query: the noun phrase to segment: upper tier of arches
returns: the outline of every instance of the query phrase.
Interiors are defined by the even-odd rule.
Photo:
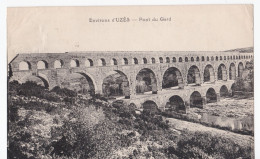
[[[249,55],[244,54],[242,55],[228,55],[224,56],[222,55],[214,56],[210,55],[206,56],[200,56],[196,55],[192,56],[173,56],[171,57],[167,55],[168,56],[146,56],[144,55],[143,57],[139,55],[135,57],[130,58],[127,56],[123,57],[113,57],[109,58],[104,56],[105,57],[97,57],[93,58],[89,57],[73,57],[72,55],[71,59],[67,58],[66,59],[60,58],[52,57],[52,60],[47,60],[44,58],[40,59],[39,57],[35,58],[32,58],[32,60],[20,60],[18,63],[17,70],[29,70],[33,69],[33,63],[36,63],[36,68],[39,69],[50,69],[54,68],[57,69],[67,67],[65,68],[84,67],[102,67],[106,66],[127,65],[146,65],[151,64],[174,63],[183,63],[187,62],[191,63],[213,61],[230,61],[230,60],[234,61],[243,59],[248,60],[252,59],[253,55],[249,54]],[[25,57],[24,59],[29,59]]]

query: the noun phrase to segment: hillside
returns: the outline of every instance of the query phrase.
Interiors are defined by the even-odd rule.
[[[250,158],[253,151],[251,145],[244,140],[238,143],[220,134],[213,134],[210,132],[194,132],[187,129],[180,130],[178,125],[175,126],[174,122],[168,121],[159,110],[155,112],[139,111],[134,107],[126,105],[122,102],[111,104],[104,98],[97,94],[93,96],[86,95],[84,96],[70,90],[64,89],[57,87],[50,91],[45,89],[41,86],[31,82],[27,82],[23,84],[14,81],[9,83],[8,106],[8,158],[21,158],[25,159],[30,158],[53,158],[57,159],[78,158],[117,158],[121,159],[125,158],[142,159],[148,158],[163,159],[170,158],[174,159],[199,158],[245,158]],[[196,127],[195,123],[191,124]],[[216,130],[212,128],[211,131]]]

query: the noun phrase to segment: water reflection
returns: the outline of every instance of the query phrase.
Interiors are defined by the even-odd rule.
[[[252,131],[254,130],[254,126],[253,117],[235,118],[225,117],[215,116],[210,114],[204,113],[202,113],[200,117],[200,121],[203,122],[222,127],[228,127],[232,129],[233,130]]]

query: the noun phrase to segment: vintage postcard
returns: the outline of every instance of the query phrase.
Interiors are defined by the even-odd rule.
[[[117,6],[93,7],[7,7],[8,83],[8,139],[7,152],[10,159],[42,158],[67,159],[71,158],[80,159],[92,158],[99,159],[137,159],[142,158],[169,159],[235,159],[239,158],[254,159],[254,47],[253,38],[254,32],[253,5],[242,4],[240,5],[193,5],[159,6]]]

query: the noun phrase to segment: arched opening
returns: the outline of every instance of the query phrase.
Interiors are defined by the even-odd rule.
[[[191,58],[191,62],[194,62],[194,58],[192,56]]]
[[[40,61],[38,61],[37,64],[37,69],[47,69],[48,67],[48,63],[46,61],[42,60]]]
[[[166,111],[172,111],[180,113],[186,113],[186,109],[185,104],[183,100],[180,96],[176,95],[175,95],[171,97],[168,102],[167,102],[165,107]]]
[[[234,63],[231,63],[229,69],[229,79],[231,80],[235,80],[236,78],[236,68]]]
[[[72,61],[71,59],[70,66],[71,67],[79,67],[79,61],[77,59],[73,59]]]
[[[205,57],[203,56],[201,57],[202,61],[205,61]]]
[[[163,58],[161,56],[159,59],[160,63],[163,63]]]
[[[220,64],[218,68],[218,80],[222,80],[226,81],[227,79],[227,73],[226,66],[224,64]]]
[[[224,84],[220,89],[220,97],[228,97],[229,94],[228,89]]]
[[[191,94],[190,99],[190,106],[191,108],[195,107],[199,108],[203,108],[203,99],[201,95],[198,91],[195,91]]]
[[[194,65],[190,67],[188,71],[187,78],[187,83],[189,84],[193,84],[200,85],[200,74],[199,70],[197,66]]]
[[[158,108],[157,104],[153,101],[149,100],[147,101],[145,101],[142,105],[144,113],[145,112],[157,112]]]
[[[174,63],[176,62],[176,58],[174,56],[172,59],[173,64]]]
[[[85,73],[77,72],[78,73],[74,73],[70,74],[64,78],[62,82],[61,81],[61,86],[74,91],[81,94],[95,94],[95,87],[94,82],[90,76]]]
[[[212,65],[209,64],[205,67],[204,72],[204,82],[215,82],[215,80],[214,69]]]
[[[64,64],[62,60],[56,60],[54,63],[54,68],[58,69],[56,68],[62,68]]]
[[[111,65],[118,65],[117,60],[114,58],[112,58],[111,61]]]
[[[231,96],[234,96],[236,89],[236,84],[234,82],[231,87]]]
[[[216,61],[218,61],[218,56],[215,57]]]
[[[231,61],[232,60],[232,56],[230,56]]]
[[[19,63],[19,70],[31,70],[31,64],[30,63],[26,61],[23,61]]]
[[[220,56],[220,60],[222,60],[222,56]]]
[[[245,69],[249,70],[251,68],[252,69],[253,67],[253,63],[248,61],[247,60],[245,67]]]
[[[98,66],[106,66],[106,62],[105,59],[102,58],[98,60]]]
[[[39,85],[40,85],[47,89],[49,88],[49,82],[44,77],[40,76],[34,76],[30,75],[32,76],[28,76],[21,80],[22,83],[24,83],[28,81],[34,82]]]
[[[241,78],[242,78],[242,74],[244,69],[243,63],[241,61],[238,65],[238,77]]]
[[[117,70],[113,71],[112,71],[107,74],[107,78],[106,76],[103,80],[102,89],[103,94],[107,97],[117,98],[123,96],[128,99],[130,98],[130,94],[129,83],[127,76],[122,72]]]
[[[217,102],[217,95],[214,89],[213,88],[209,88],[206,93],[206,103],[212,103]]]
[[[188,57],[185,57],[185,62],[188,62]]]
[[[211,60],[212,61],[214,61],[214,57],[212,55]]]
[[[197,63],[199,61],[199,57],[197,55],[196,59]]]
[[[207,61],[209,61],[209,57],[207,55]]]
[[[132,64],[138,64],[138,59],[137,58],[133,58],[132,60]]]
[[[127,58],[123,58],[122,63],[124,65],[128,65],[128,59]]]
[[[154,64],[156,63],[155,58],[151,58],[151,63]]]
[[[152,91],[153,94],[157,94],[157,82],[156,77],[154,73],[151,69],[145,68],[141,70],[140,70],[137,75],[136,78],[136,93],[143,93]]]
[[[224,60],[226,60],[226,56],[224,56]]]
[[[179,58],[179,62],[182,62],[182,58],[180,56]]]
[[[147,59],[145,58],[143,58],[143,64],[147,64]]]
[[[168,57],[166,57],[166,63],[170,63],[170,58]]]
[[[89,59],[88,58],[85,62],[85,66],[87,67],[91,67],[94,66],[93,60]]]
[[[179,86],[179,88],[183,88],[184,87],[182,75],[180,71],[178,71],[180,70],[174,67],[170,67],[172,68],[168,68],[165,72],[163,76],[162,87],[163,89],[168,88]]]

